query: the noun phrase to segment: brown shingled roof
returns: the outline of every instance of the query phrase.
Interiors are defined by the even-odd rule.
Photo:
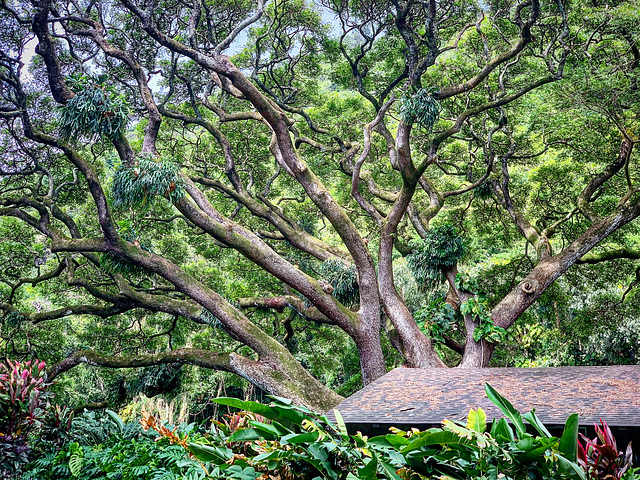
[[[579,413],[581,425],[591,425],[602,418],[612,426],[640,427],[640,366],[625,366],[585,367],[547,368],[425,369],[396,368],[342,402],[337,408],[342,415],[347,425],[380,425],[412,426],[439,425],[444,418],[464,420],[470,408],[483,407],[489,419],[502,417],[501,412],[487,399],[484,389],[486,381],[523,413],[535,408],[537,414],[546,426],[563,425],[568,415],[575,412]]]

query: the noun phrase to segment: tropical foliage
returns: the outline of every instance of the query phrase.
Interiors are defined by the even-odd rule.
[[[178,414],[206,416],[213,391],[257,399],[271,393],[318,411],[327,411],[347,395],[399,365],[419,368],[637,363],[640,356],[638,320],[639,250],[638,89],[640,21],[633,1],[445,0],[261,0],[204,2],[109,0],[0,2],[0,294],[0,350],[11,360],[46,359],[60,401],[76,406],[106,402],[113,408],[138,405],[157,395]]]
[[[616,470],[615,477],[610,477],[614,467],[603,462],[589,463],[593,468],[585,466],[578,441],[578,415],[573,413],[567,420],[562,435],[558,438],[551,435],[533,411],[522,414],[488,384],[487,395],[503,413],[504,417],[489,422],[482,408],[470,410],[466,423],[444,420],[442,427],[424,431],[392,429],[389,434],[368,438],[359,434],[349,435],[339,412],[334,411],[332,420],[291,404],[288,400],[274,397],[268,405],[232,398],[217,398],[215,403],[238,409],[220,421],[215,421],[207,431],[201,431],[194,425],[166,426],[153,415],[144,411],[140,422],[125,423],[113,412],[107,412],[100,427],[96,426],[95,415],[86,413],[75,419],[71,435],[78,440],[69,442],[57,453],[43,456],[32,463],[24,479],[101,479],[105,478],[188,479],[221,478],[243,480],[255,480],[259,478],[304,479],[318,478],[331,480],[364,479],[410,480],[443,478],[454,479],[577,479],[636,478],[634,471],[627,466]],[[92,442],[83,437],[82,431],[98,431]],[[605,442],[615,442],[609,432]]]

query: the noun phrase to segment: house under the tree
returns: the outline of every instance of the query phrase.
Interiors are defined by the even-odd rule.
[[[336,407],[341,414],[350,433],[360,432],[370,436],[388,433],[391,426],[403,429],[417,428],[424,429],[441,426],[443,419],[465,420],[470,409],[484,408],[488,419],[503,417],[502,413],[486,396],[484,383],[488,383],[523,413],[533,409],[553,435],[560,435],[567,417],[572,413],[579,413],[580,432],[591,438],[595,437],[593,425],[602,419],[608,423],[617,440],[619,450],[624,450],[629,441],[633,441],[635,465],[640,453],[640,365],[622,366],[589,366],[542,368],[491,368],[479,369],[435,368],[431,370],[403,368],[396,368],[348,398]]]

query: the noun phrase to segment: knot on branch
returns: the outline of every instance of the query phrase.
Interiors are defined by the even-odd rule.
[[[527,294],[531,294],[535,292],[536,290],[534,286],[530,282],[527,282],[523,283],[521,288],[524,293]]]

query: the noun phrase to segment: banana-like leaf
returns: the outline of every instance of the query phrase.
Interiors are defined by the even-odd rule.
[[[367,464],[362,467],[358,469],[358,478],[362,480],[376,480],[377,476],[377,472],[378,462],[377,456],[373,453],[372,457]]]
[[[562,454],[557,454],[557,458],[560,471],[564,473],[570,477],[579,480],[587,480],[587,478],[584,469],[574,462],[566,458]]]
[[[274,438],[274,436],[263,431],[253,428],[243,428],[234,432],[227,440],[229,442],[236,442],[251,441],[255,440],[264,439],[270,440]]]
[[[320,435],[318,431],[314,432],[308,432],[297,434],[295,433],[283,436],[280,441],[283,445],[288,444],[309,443],[317,441]]]
[[[467,428],[476,432],[483,433],[486,431],[486,420],[487,416],[483,409],[479,407],[477,411],[471,408],[468,415],[467,424]]]
[[[204,462],[212,462],[218,465],[224,464],[233,457],[233,452],[231,449],[198,443],[193,442],[188,444],[188,449],[195,457]]]
[[[548,438],[552,437],[550,433],[546,428],[540,420],[535,414],[535,409],[531,409],[533,410],[523,415],[523,418],[529,422],[540,434]]]
[[[430,432],[419,436],[410,442],[407,446],[403,447],[400,451],[403,454],[424,446],[433,445],[464,444],[470,443],[470,439],[462,438],[452,431],[447,431],[442,430],[435,432]]]
[[[497,438],[502,437],[510,441],[514,441],[515,439],[514,434],[512,429],[504,417],[496,421],[494,421],[492,425],[491,434],[492,437]]]
[[[348,434],[347,428],[342,416],[340,413],[337,409],[333,409],[333,413],[335,417],[338,431],[343,438],[347,438]]]
[[[111,410],[107,409],[105,411],[110,418],[114,421],[118,427],[120,433],[122,434],[122,433],[124,429],[124,423],[117,413]]]
[[[485,390],[488,397],[495,405],[499,407],[506,417],[512,421],[520,438],[526,431],[520,412],[505,398],[500,395],[496,390],[487,383],[485,385]]]
[[[579,421],[579,415],[576,412],[568,417],[565,424],[563,433],[560,439],[559,446],[559,452],[571,462],[577,462],[577,456],[578,433]]]

